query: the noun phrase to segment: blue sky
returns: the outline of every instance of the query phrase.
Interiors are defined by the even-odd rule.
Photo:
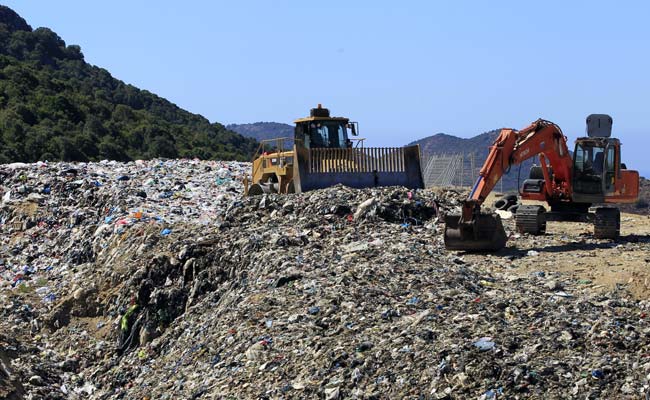
[[[647,152],[650,103],[650,31],[648,2],[547,1],[537,2],[336,1],[318,2],[288,1],[49,1],[4,1],[34,27],[47,26],[57,32],[68,44],[79,44],[89,63],[106,68],[117,78],[160,95],[186,109],[225,124],[264,121],[290,122],[320,101],[335,114],[348,116],[360,122],[362,136],[368,138],[368,145],[399,145],[439,132],[467,137],[502,126],[520,128],[540,117],[557,122],[572,141],[584,133],[584,117],[593,112],[613,115],[615,135],[623,141],[624,162],[650,176]]]

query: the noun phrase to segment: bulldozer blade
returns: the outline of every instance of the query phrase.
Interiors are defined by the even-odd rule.
[[[412,189],[425,188],[421,168],[419,144],[398,148],[348,148],[344,149],[330,148],[316,148],[312,149],[298,146],[294,146],[293,181],[296,193],[325,188],[340,184],[354,188],[362,188],[392,186],[402,186]]]
[[[497,251],[505,247],[507,237],[500,216],[496,214],[481,213],[472,222],[460,222],[461,215],[449,215],[445,216],[445,225],[444,242],[447,250],[453,250],[473,252],[478,252]]]

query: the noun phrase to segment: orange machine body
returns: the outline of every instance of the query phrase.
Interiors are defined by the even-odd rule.
[[[547,220],[594,221],[594,236],[602,238],[616,238],[620,231],[620,212],[614,208],[601,206],[605,204],[630,203],[637,201],[639,192],[639,173],[628,169],[621,161],[621,142],[611,136],[612,118],[604,114],[592,114],[587,118],[588,136],[576,140],[573,156],[567,148],[567,139],[558,126],[551,122],[540,119],[521,130],[503,129],[491,147],[487,158],[479,173],[479,177],[467,199],[463,201],[460,215],[445,215],[445,244],[447,249],[471,251],[498,250],[504,246],[507,238],[499,216],[481,212],[481,206],[502,176],[513,166],[533,157],[539,157],[540,165],[531,167],[529,178],[524,181],[520,191],[521,199],[543,201],[550,205],[550,212],[540,205],[523,205],[517,208],[515,221],[518,230],[523,233],[540,234],[545,232]],[[596,204],[594,211],[589,210]]]

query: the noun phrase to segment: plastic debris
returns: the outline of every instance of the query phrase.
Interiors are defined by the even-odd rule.
[[[250,163],[154,160],[129,163],[49,163],[0,166],[0,391],[18,387],[25,398],[77,399],[274,398],[636,398],[645,391],[649,302],[632,297],[623,286],[599,289],[595,273],[590,286],[554,271],[556,254],[543,247],[571,248],[576,263],[596,260],[595,251],[648,253],[650,243],[643,235],[611,245],[577,235],[532,237],[526,234],[509,242],[509,247],[494,255],[444,252],[441,217],[456,210],[466,192],[450,190],[411,190],[397,187],[356,190],[339,186],[302,194],[243,197],[241,180],[249,171]],[[514,220],[506,220],[505,228],[514,233]]]
[[[479,341],[474,342],[474,346],[478,348],[478,349],[482,351],[486,351],[494,349],[495,345],[495,342],[489,337],[484,337],[477,340]]]

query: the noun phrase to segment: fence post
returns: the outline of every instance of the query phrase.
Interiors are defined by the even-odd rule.
[[[461,166],[460,170],[461,180],[461,188],[464,187],[464,162],[465,154],[463,153],[461,153]]]

